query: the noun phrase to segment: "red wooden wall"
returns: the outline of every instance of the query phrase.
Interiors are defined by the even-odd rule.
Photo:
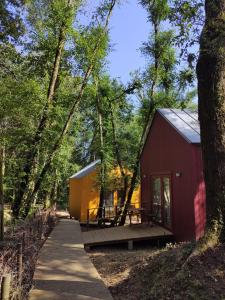
[[[151,209],[151,188],[150,179],[151,175],[160,174],[170,174],[172,186],[172,230],[175,236],[176,241],[181,241],[197,239],[203,235],[205,223],[205,189],[203,175],[201,152],[200,144],[194,144],[188,143],[157,111],[141,156],[141,201],[143,206]],[[176,173],[181,173],[181,177],[176,177]]]

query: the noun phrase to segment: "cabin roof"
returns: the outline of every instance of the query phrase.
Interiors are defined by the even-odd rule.
[[[97,160],[96,160],[91,163],[76,173],[70,177],[70,179],[79,178],[85,177],[86,175],[90,173],[94,170],[95,170],[96,166],[96,165],[100,164],[101,160],[99,159]]]
[[[182,109],[158,109],[157,112],[181,135],[188,143],[199,144],[201,143],[200,134],[200,127],[198,119],[198,115],[197,111],[195,111],[188,109],[180,110]]]

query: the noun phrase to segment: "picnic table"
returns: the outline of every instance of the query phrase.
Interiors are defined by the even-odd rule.
[[[127,213],[129,217],[130,225],[132,225],[132,217],[135,216],[137,217],[137,222],[139,222],[139,218],[141,218],[142,222],[144,219],[149,225],[150,223],[152,224],[156,216],[154,213],[153,213],[148,209],[141,207],[140,208],[130,207],[127,212]]]

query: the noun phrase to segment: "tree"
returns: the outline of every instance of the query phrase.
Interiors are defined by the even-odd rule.
[[[204,0],[194,0],[190,1],[184,0],[174,0],[170,2],[170,6],[169,21],[173,28],[176,28],[176,32],[175,36],[174,41],[177,47],[181,57],[188,61],[190,67],[195,66],[196,61],[197,59],[197,55],[196,50],[192,47],[199,44],[200,35],[204,22]]]
[[[205,0],[205,11],[206,15],[205,24],[202,33],[200,43],[200,52],[197,67],[199,106],[199,115],[201,134],[201,139],[204,167],[204,173],[206,188],[207,231],[207,235],[215,234],[220,240],[225,241],[225,78],[225,0]]]
[[[23,168],[24,175],[19,186],[13,206],[13,212],[15,217],[18,217],[21,207],[21,203],[23,203],[32,188],[33,184],[34,171],[36,167],[38,151],[42,140],[43,131],[44,132],[48,125],[50,109],[53,104],[53,101],[55,94],[57,86],[57,80],[59,75],[60,65],[68,31],[71,27],[74,17],[74,15],[77,9],[77,5],[73,4],[73,1],[61,1],[61,3],[57,1],[53,4],[44,1],[44,3],[37,3],[37,5],[42,5],[47,4],[49,7],[49,9],[44,11],[45,17],[50,17],[55,28],[53,29],[57,31],[55,39],[55,53],[50,74],[46,98],[46,103],[44,107],[42,115],[33,138],[31,142],[32,146],[26,154],[27,158]],[[36,30],[37,34],[40,34],[40,31],[45,29],[47,35],[51,40],[52,23],[49,27],[43,28],[43,26],[40,30],[38,21],[36,20],[32,22]],[[53,21],[58,17],[57,23]]]
[[[11,41],[16,42],[21,35],[23,34],[25,27],[22,20],[22,16],[21,12],[24,4],[24,0],[2,0],[0,3],[0,42],[6,42],[4,43]]]
[[[51,151],[48,155],[40,173],[36,179],[33,187],[28,185],[28,190],[25,195],[20,201],[23,205],[22,204],[21,212],[25,218],[29,212],[33,199],[37,193],[41,185],[46,174],[49,170],[53,160],[58,151],[59,151],[64,139],[66,136],[72,124],[75,113],[80,102],[83,96],[85,88],[92,73],[95,68],[98,68],[98,64],[100,64],[102,58],[104,58],[107,50],[108,32],[108,27],[110,18],[117,1],[116,0],[112,0],[103,2],[103,7],[98,10],[102,20],[102,24],[97,20],[97,27],[92,27],[87,31],[82,33],[75,53],[77,54],[82,63],[81,65],[82,75],[80,85],[74,98],[63,125],[52,147]],[[76,63],[80,63],[79,61]]]
[[[4,238],[4,185],[5,167],[5,146],[4,137],[2,142],[1,140],[0,149],[0,240],[1,242]],[[4,124],[2,121],[0,124],[0,131],[2,138],[4,135]]]
[[[74,21],[79,6],[82,1],[64,0],[43,0],[37,1],[7,0],[2,3],[6,17],[16,16],[17,8],[19,17],[20,10],[16,3],[24,3],[22,17],[25,33],[18,27],[18,37],[22,36],[22,39],[13,38],[8,31],[4,33],[4,44],[0,41],[0,103],[0,119],[6,124],[1,139],[1,149],[4,141],[5,165],[5,176],[0,181],[4,183],[5,201],[14,203],[13,208],[15,216],[25,216],[36,200],[40,203],[56,192],[61,193],[63,189],[61,185],[72,171],[72,166],[76,169],[78,163],[69,157],[73,152],[74,139],[80,126],[79,119],[79,105],[85,101],[84,93],[92,78],[92,71],[99,69],[108,50],[108,25],[113,8],[117,1],[111,0],[101,0],[99,6],[91,19],[86,26],[80,25],[79,20]],[[57,185],[52,190],[50,173],[55,174]],[[63,159],[71,163],[62,163]]]
[[[33,74],[28,74],[26,67],[26,59],[16,52],[15,48],[11,46],[0,45],[1,58],[3,58],[8,67],[7,71],[1,68],[0,77],[1,86],[0,97],[1,140],[1,147],[4,141],[5,154],[5,176],[4,180],[5,192],[5,201],[9,202],[13,200],[17,186],[20,180],[23,175],[21,171],[24,160],[25,154],[29,145],[30,137],[33,133],[37,124],[37,116],[40,112],[43,103],[42,98],[43,93],[42,88],[37,82],[35,82]],[[4,131],[2,125],[2,124],[4,124]]]
[[[98,119],[99,138],[100,140],[100,154],[99,152],[101,162],[100,173],[100,191],[99,206],[97,214],[98,217],[101,218],[103,213],[103,208],[105,196],[105,176],[106,171],[105,156],[104,142],[103,123],[103,116],[102,109],[103,111],[101,100],[101,96],[98,87],[98,83],[99,79],[100,78],[96,79],[96,95],[95,100],[96,98],[96,104]]]
[[[184,93],[184,88],[187,84],[187,80],[184,80],[184,85],[180,86],[179,73],[176,69],[177,61],[173,44],[174,32],[172,29],[168,30],[163,30],[163,25],[165,21],[168,21],[170,12],[169,0],[141,0],[140,2],[147,11],[148,15],[148,19],[151,23],[152,27],[152,33],[148,42],[143,44],[142,51],[150,62],[142,76],[142,84],[144,88],[138,95],[142,105],[140,110],[141,114],[141,120],[143,131],[140,139],[135,161],[133,167],[131,179],[124,208],[121,215],[120,225],[124,225],[126,217],[127,210],[131,202],[131,200],[139,174],[139,166],[141,151],[142,151],[152,118],[156,109],[160,107],[187,107],[189,99],[180,97],[180,92]]]
[[[101,74],[98,74],[98,78],[94,78],[88,85],[83,97],[83,106],[81,103],[82,119],[82,124],[80,133],[83,139],[77,139],[76,145],[81,150],[79,154],[82,163],[84,157],[86,158],[84,165],[90,160],[100,158],[103,162],[97,181],[97,186],[100,191],[100,202],[99,206],[102,207],[105,199],[105,195],[101,195],[101,191],[108,192],[115,190],[120,190],[120,196],[123,195],[120,199],[120,206],[125,202],[128,188],[130,183],[130,171],[133,167],[140,133],[140,127],[137,121],[137,112],[129,101],[127,95],[133,92],[137,87],[136,83],[125,87],[115,79],[113,80],[102,70]],[[82,141],[82,147],[79,146],[78,141]],[[101,210],[99,210],[99,216],[101,216]],[[94,84],[97,80],[98,84]]]

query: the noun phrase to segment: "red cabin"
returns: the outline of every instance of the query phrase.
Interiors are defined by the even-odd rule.
[[[204,231],[206,218],[205,207],[205,188],[203,176],[203,166],[201,152],[199,123],[197,113],[189,110],[171,109],[158,109],[155,114],[144,145],[141,157],[141,200],[143,208],[150,209],[155,216],[156,221],[173,232],[176,241],[197,240],[203,235]]]

